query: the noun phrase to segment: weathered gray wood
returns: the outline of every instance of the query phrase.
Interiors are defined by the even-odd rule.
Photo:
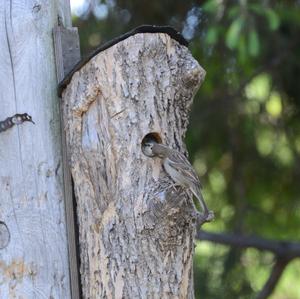
[[[193,58],[187,48],[181,45],[165,34],[155,34],[145,33],[132,36],[98,54],[73,75],[72,80],[63,93],[64,118],[68,149],[70,154],[71,170],[75,185],[80,238],[81,275],[84,298],[176,298],[189,299],[193,298],[192,260],[194,247],[195,222],[195,212],[190,198],[186,192],[172,188],[172,181],[166,175],[159,159],[152,159],[142,154],[141,145],[143,137],[150,132],[157,132],[164,143],[179,150],[184,150],[183,138],[188,124],[188,115],[193,96],[203,79],[205,72]]]
[[[0,134],[0,222],[7,227],[10,237],[6,245],[0,249],[0,298],[71,298],[70,290],[66,228],[63,195],[62,166],[58,101],[56,94],[57,83],[54,56],[52,30],[59,18],[67,27],[71,22],[68,0],[41,1],[25,0],[5,0],[0,2],[0,120],[18,113],[26,112],[32,116],[36,124],[26,123],[12,128]]]
[[[80,299],[80,291],[79,286],[80,282],[77,256],[78,256],[76,243],[75,224],[76,222],[73,203],[73,190],[70,171],[68,162],[68,158],[65,135],[63,127],[61,125],[62,149],[62,163],[63,171],[64,193],[66,218],[67,232],[68,246],[69,258],[70,276],[72,299]],[[55,27],[53,31],[57,77],[58,84],[63,79],[66,74],[70,71],[79,60],[80,58],[79,37],[77,28],[65,28],[61,25]],[[61,124],[63,124],[63,115],[60,100],[60,108]]]
[[[80,47],[79,40],[78,29],[74,27],[70,28],[66,28],[62,25],[58,25],[53,29],[55,52],[56,65],[57,73],[58,83],[62,81],[66,74],[71,71],[71,70],[80,59]]]

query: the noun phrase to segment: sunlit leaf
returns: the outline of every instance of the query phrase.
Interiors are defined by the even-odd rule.
[[[284,274],[276,287],[276,292],[269,298],[272,299],[285,298],[289,299],[300,298],[300,288],[298,284],[300,273],[300,259],[296,259],[291,262],[288,265],[284,272]],[[290,287],[292,286],[298,286],[296,287]]]
[[[261,253],[257,250],[252,248],[247,248],[249,249],[246,249],[243,255],[242,261],[245,266],[246,274],[253,290],[256,292],[260,291],[262,288],[269,275],[269,270],[267,266],[262,263],[262,259],[264,255],[268,255],[272,260],[272,254],[270,253]],[[268,263],[268,267],[272,266]]]
[[[240,17],[238,18],[232,22],[227,32],[226,37],[226,44],[230,49],[234,49],[236,48],[238,44],[241,31],[243,27],[244,21],[244,19]]]
[[[280,20],[277,14],[273,9],[269,8],[268,8],[265,13],[268,20],[269,25],[270,29],[274,31],[275,30],[279,27],[280,23]]]
[[[294,160],[294,156],[291,147],[285,134],[281,134],[279,137],[278,139],[277,137],[276,147],[274,151],[274,156],[279,163],[284,166],[291,166]]]
[[[272,92],[269,99],[266,103],[266,109],[269,114],[274,117],[279,117],[282,111],[282,105],[281,98],[279,94],[275,92]]]
[[[234,207],[227,205],[223,207],[220,214],[222,219],[225,220],[225,219],[229,219],[234,215],[235,211]]]
[[[212,189],[214,193],[219,193],[223,192],[226,188],[226,183],[223,173],[216,169],[214,170],[212,170],[209,175],[209,181]]]
[[[203,176],[207,171],[207,166],[204,159],[199,158],[201,157],[196,157],[196,158],[193,164],[195,169],[200,176]]]
[[[276,155],[278,159],[281,163],[282,165],[287,166],[291,166],[293,163],[294,159],[293,154],[291,150],[288,146],[281,146],[276,153]]]
[[[259,53],[260,44],[257,32],[253,29],[249,32],[248,39],[248,44],[249,54],[252,56],[257,56]]]
[[[247,98],[255,100],[257,100],[260,102],[265,102],[269,96],[270,92],[270,76],[267,74],[261,74],[257,76],[246,86],[245,91]]]
[[[265,213],[270,213],[274,207],[275,204],[274,197],[269,195],[270,196],[265,195],[264,194],[263,199],[261,202],[261,207],[262,211],[267,212]]]
[[[261,129],[257,131],[256,136],[256,146],[258,151],[262,156],[266,156],[270,154],[272,151],[273,150],[276,136],[273,131],[272,131],[268,129]]]

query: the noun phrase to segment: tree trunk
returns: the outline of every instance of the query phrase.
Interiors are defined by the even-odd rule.
[[[153,133],[152,137],[178,150],[184,151],[183,139],[188,123],[188,116],[193,96],[203,79],[205,72],[193,58],[187,48],[181,45],[167,34],[157,33],[145,33],[132,36],[99,53],[73,75],[72,80],[63,92],[64,118],[72,175],[74,179],[78,213],[80,238],[81,275],[84,298],[194,298],[192,272],[195,226],[195,212],[190,196],[186,191],[173,188],[171,179],[165,174],[160,160],[150,158],[144,155],[141,149],[141,143],[146,134]]]
[[[52,30],[59,20],[67,26],[71,24],[69,1],[62,0],[48,1],[2,0],[0,6],[0,121],[17,113],[28,113],[36,123],[27,122],[0,133],[0,298],[70,298],[69,272],[61,164],[60,129],[58,102],[56,94],[56,80]]]

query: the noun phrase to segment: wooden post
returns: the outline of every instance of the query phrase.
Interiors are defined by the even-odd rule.
[[[70,170],[68,163],[68,158],[65,135],[63,123],[64,123],[62,109],[61,98],[59,102],[60,112],[61,130],[62,152],[63,183],[64,187],[65,210],[67,231],[68,249],[69,256],[70,278],[72,299],[80,299],[80,288],[78,252],[77,244],[79,240],[76,240],[76,226],[77,220],[74,205],[75,201]],[[54,28],[53,33],[54,40],[55,54],[57,78],[57,82],[60,83],[64,78],[80,60],[80,50],[79,37],[77,28],[66,28],[61,24]]]
[[[184,151],[183,139],[188,123],[188,115],[194,94],[203,80],[205,72],[194,59],[186,47],[175,40],[169,34],[157,33],[143,33],[130,36],[109,47],[103,47],[103,51],[92,57],[82,67],[77,69],[63,93],[64,116],[68,150],[70,154],[71,170],[75,185],[80,237],[81,276],[84,298],[175,298],[194,299],[192,271],[192,260],[194,248],[195,220],[195,213],[189,194],[184,191],[172,188],[172,181],[165,173],[159,159],[152,159],[144,155],[141,149],[143,137],[149,135],[178,150]]]
[[[59,20],[66,26],[71,26],[69,0],[40,1],[4,0],[0,4],[0,121],[17,113],[27,113],[32,116],[35,123],[26,122],[0,133],[0,294],[0,298],[71,298],[64,203],[59,107],[56,91],[57,85],[52,30]]]

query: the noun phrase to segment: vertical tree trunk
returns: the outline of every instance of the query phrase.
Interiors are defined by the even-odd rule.
[[[70,298],[68,258],[63,194],[58,99],[56,95],[56,80],[52,30],[59,20],[67,26],[71,26],[69,1],[63,0],[48,1],[2,0],[0,6],[0,121],[17,113],[27,113],[33,117],[35,125],[27,122],[0,133],[0,298]]]
[[[71,81],[63,93],[65,126],[78,206],[78,215],[80,228],[81,274],[84,298],[193,298],[192,261],[194,245],[195,213],[190,197],[185,191],[172,188],[172,181],[165,173],[159,159],[152,159],[142,154],[141,143],[145,135],[155,132],[154,136],[173,148],[184,150],[183,139],[188,123],[188,116],[193,96],[203,79],[205,72],[193,58],[187,48],[165,34],[144,33],[132,36],[101,52],[74,74]]]

